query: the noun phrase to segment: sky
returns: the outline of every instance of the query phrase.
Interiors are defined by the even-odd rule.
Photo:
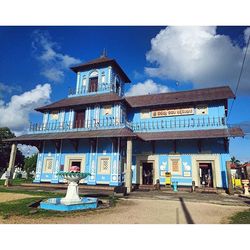
[[[54,27],[50,26],[16,27],[0,26],[0,126],[7,126],[18,135],[26,132],[30,122],[42,122],[42,114],[33,111],[37,107],[67,97],[69,87],[75,87],[76,77],[74,72],[69,69],[70,66],[99,57],[105,47],[109,57],[115,58],[130,78],[132,83],[126,86],[126,95],[134,95],[185,90],[208,87],[228,85],[235,91],[236,86],[246,46],[247,39],[250,34],[250,28],[237,26],[205,26],[184,26],[97,26],[64,26]],[[249,107],[250,101],[250,49],[249,47],[238,92],[228,122],[232,124],[240,125],[247,134],[244,139],[240,138],[230,139],[230,153],[243,161],[250,161],[250,111]],[[31,150],[24,146],[26,152]],[[229,109],[233,102],[229,101]]]

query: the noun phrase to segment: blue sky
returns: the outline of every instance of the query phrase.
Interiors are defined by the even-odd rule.
[[[242,60],[247,37],[250,33],[250,29],[246,27],[200,27],[196,28],[184,27],[140,26],[88,27],[84,26],[64,27],[37,27],[0,27],[0,113],[1,117],[0,126],[7,125],[18,134],[24,131],[27,126],[27,121],[41,121],[41,116],[32,112],[33,108],[50,101],[54,101],[67,97],[68,87],[75,87],[75,73],[68,69],[70,65],[90,60],[99,57],[104,47],[108,50],[108,57],[115,58],[133,82],[126,89],[132,93],[140,93],[147,85],[151,92],[174,91],[223,85],[228,84],[235,90],[240,64]],[[250,115],[249,105],[250,101],[250,53],[248,53],[245,68],[242,76],[242,80],[229,122],[236,124],[244,123],[244,127],[249,133]],[[244,138],[231,139],[231,153],[243,161],[250,160],[249,152],[250,146],[250,136]],[[9,116],[10,109],[16,114],[12,120]]]

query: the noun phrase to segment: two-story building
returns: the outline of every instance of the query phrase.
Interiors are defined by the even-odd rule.
[[[179,186],[191,186],[193,180],[196,186],[204,185],[216,188],[227,188],[226,161],[230,160],[229,151],[229,137],[244,136],[240,128],[229,127],[227,123],[228,99],[236,97],[228,86],[175,92],[126,97],[124,93],[124,85],[130,83],[129,78],[115,60],[103,56],[94,60],[71,68],[76,74],[76,85],[66,98],[36,109],[43,114],[43,121],[39,124],[31,124],[29,133],[9,140],[13,142],[11,157],[14,157],[17,143],[35,145],[39,150],[36,171],[35,182],[61,183],[65,181],[56,174],[60,171],[68,171],[69,167],[73,165],[79,166],[82,172],[87,172],[92,175],[81,182],[87,185],[105,184],[111,186],[127,185],[128,193],[133,185],[154,185],[158,180],[164,186],[167,172],[171,173],[172,181],[178,181]]]

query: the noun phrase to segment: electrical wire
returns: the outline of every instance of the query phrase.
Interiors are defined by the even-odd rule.
[[[249,45],[250,39],[250,35],[249,35],[247,44],[245,52],[242,63],[241,68],[238,79],[237,84],[235,91],[235,98],[232,103],[231,107],[229,111],[228,118],[229,120],[230,115],[232,111],[232,110],[236,97],[239,87],[241,79],[241,78],[243,71],[246,58]]]

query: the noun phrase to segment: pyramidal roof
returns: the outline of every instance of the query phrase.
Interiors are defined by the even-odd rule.
[[[129,83],[131,82],[127,75],[126,74],[122,69],[115,59],[112,59],[106,56],[102,56],[100,57],[84,63],[71,67],[71,71],[72,69],[75,73],[80,72],[86,70],[95,69],[93,68],[101,67],[112,66],[117,72],[124,81],[125,83]]]

